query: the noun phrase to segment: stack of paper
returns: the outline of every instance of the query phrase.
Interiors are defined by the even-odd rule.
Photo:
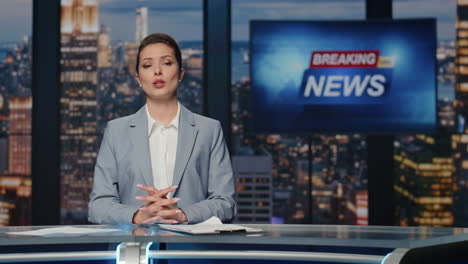
[[[120,229],[115,229],[93,228],[82,228],[66,226],[61,227],[47,228],[29,231],[11,232],[6,232],[7,234],[12,235],[18,235],[37,236],[41,236],[62,235],[86,235],[96,233],[106,232],[121,231]]]
[[[161,228],[173,231],[188,233],[193,234],[215,234],[229,232],[248,232],[246,233],[262,232],[263,229],[246,227],[238,225],[230,224],[223,224],[218,217],[213,216],[209,219],[201,223],[192,225],[173,225],[161,224],[159,225]]]

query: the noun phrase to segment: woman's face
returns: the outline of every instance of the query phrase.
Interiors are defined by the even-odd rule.
[[[143,89],[147,97],[154,100],[165,100],[174,98],[176,95],[176,91],[179,81],[183,76],[183,71],[179,70],[179,66],[175,57],[174,50],[168,45],[161,43],[154,44],[150,44],[141,50],[140,55],[139,73],[138,73],[136,78],[139,84]]]

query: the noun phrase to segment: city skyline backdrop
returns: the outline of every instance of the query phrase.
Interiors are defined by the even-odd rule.
[[[203,37],[203,0],[180,0],[176,1],[154,0],[150,1],[146,0],[133,1],[121,0],[100,0],[100,15],[101,24],[114,25],[112,29],[113,41],[129,41],[134,33],[134,22],[128,13],[143,5],[150,9],[149,20],[149,25],[157,33],[158,25],[162,24],[165,32],[170,34],[179,41],[191,41],[196,40],[201,41]],[[279,0],[232,0],[232,41],[248,41],[248,23],[249,19],[282,19],[289,18],[309,20],[346,19],[365,19],[365,0],[305,0],[290,2]],[[393,0],[394,18],[435,17],[438,21],[437,26],[438,40],[452,39],[455,34],[455,12],[456,4],[446,4],[441,8],[441,0]],[[24,35],[31,32],[32,24],[32,0],[1,0],[0,19],[0,42],[20,41]],[[267,3],[269,8],[264,8]]]

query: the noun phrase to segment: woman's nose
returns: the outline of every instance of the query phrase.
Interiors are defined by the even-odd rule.
[[[160,65],[156,65],[154,68],[154,75],[160,75],[162,73],[161,68],[161,66]]]

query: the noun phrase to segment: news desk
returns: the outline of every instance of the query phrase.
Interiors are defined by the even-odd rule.
[[[88,225],[75,227],[120,229],[118,231],[81,235],[55,235],[44,237],[10,235],[5,232],[25,231],[46,228],[51,226],[0,227],[0,263],[25,262],[23,263],[63,261],[109,261],[106,263],[150,263],[157,259],[197,259],[240,260],[246,264],[250,260],[261,261],[279,260],[294,263],[302,262],[337,263],[398,263],[408,249],[463,241],[468,240],[468,229],[462,228],[393,227],[371,226],[311,225],[244,225],[250,227],[260,228],[265,231],[261,233],[234,233],[214,235],[190,235],[163,230],[156,225],[152,226],[121,225],[117,226],[107,225]],[[86,243],[94,246],[85,248]],[[69,246],[64,251],[64,245]]]

